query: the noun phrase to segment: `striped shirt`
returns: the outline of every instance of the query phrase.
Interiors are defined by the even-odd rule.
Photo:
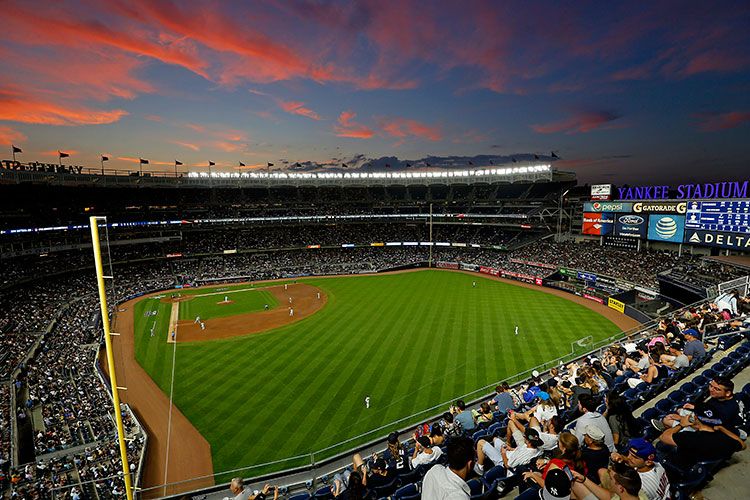
[[[653,468],[649,471],[645,472],[639,472],[642,483],[642,491],[646,493],[648,500],[665,500],[669,499],[670,483],[664,468],[660,463],[655,463]]]

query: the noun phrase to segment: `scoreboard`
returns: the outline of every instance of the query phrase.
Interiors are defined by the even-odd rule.
[[[750,201],[745,200],[741,201],[689,201],[687,205],[685,228],[706,231],[714,231],[750,234]]]

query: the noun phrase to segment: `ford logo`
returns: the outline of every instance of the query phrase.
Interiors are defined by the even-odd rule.
[[[635,215],[627,215],[620,217],[619,220],[622,224],[635,225],[639,225],[644,223],[644,219],[642,217]]]

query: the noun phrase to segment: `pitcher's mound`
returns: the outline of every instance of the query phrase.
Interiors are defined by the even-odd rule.
[[[234,301],[230,300],[226,301],[223,301],[217,302],[217,305],[225,305],[234,304]]]

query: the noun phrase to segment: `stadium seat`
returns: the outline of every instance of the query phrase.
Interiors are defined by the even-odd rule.
[[[307,500],[311,498],[310,494],[307,492],[303,492],[294,495],[288,498],[287,500]]]
[[[312,498],[316,500],[329,500],[333,498],[333,494],[331,490],[330,486],[327,485],[320,488],[313,494]]]
[[[666,415],[671,413],[675,406],[675,403],[667,399],[663,399],[658,401],[654,407],[662,416]]]
[[[487,428],[487,433],[491,436],[495,436],[497,432],[501,431],[503,427],[501,423],[499,422],[495,422]]]
[[[679,390],[672,391],[666,398],[676,405],[680,405],[685,403],[687,398],[686,394]]]
[[[691,494],[701,488],[701,487],[707,478],[707,472],[705,467],[701,465],[695,465],[686,473],[677,478],[672,484],[672,489],[675,494],[673,497],[677,500],[688,500],[691,498]]]
[[[485,490],[484,485],[481,480],[475,478],[468,481],[467,484],[470,489],[470,499],[479,499],[483,497]]]
[[[497,481],[506,477],[506,469],[501,465],[497,465],[491,469],[485,472],[485,473],[481,479],[485,486],[488,492],[494,490]]]
[[[420,498],[421,494],[418,487],[417,483],[410,483],[403,486],[396,490],[392,496],[392,500],[416,500]]]
[[[489,437],[490,437],[490,435],[487,430],[480,430],[475,432],[472,436],[475,446],[476,444],[481,439],[485,439]]]
[[[375,493],[378,498],[384,498],[389,496],[394,493],[400,484],[398,476],[389,484],[374,488]]]

